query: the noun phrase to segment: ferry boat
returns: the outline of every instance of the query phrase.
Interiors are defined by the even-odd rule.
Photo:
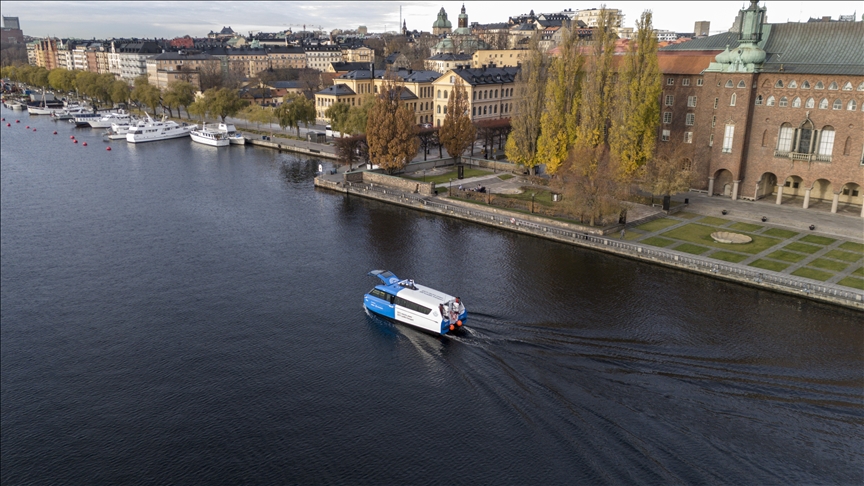
[[[190,132],[190,136],[194,142],[217,147],[223,146],[227,146],[230,144],[229,139],[227,134],[221,131],[208,127],[205,122],[201,129],[195,129]]]
[[[245,139],[240,132],[237,132],[235,126],[232,124],[219,123],[217,130],[222,132],[226,134],[231,144],[244,145],[245,143]]]
[[[170,120],[155,121],[148,115],[146,120],[142,120],[132,127],[131,125],[126,137],[127,142],[136,143],[165,140],[189,136],[191,131],[197,128],[197,125],[179,124]]]
[[[383,282],[364,295],[364,307],[377,315],[409,325],[431,333],[442,335],[460,328],[464,325],[467,319],[467,312],[459,297],[455,297],[427,287],[415,284],[413,280],[402,280],[388,270],[373,270],[367,275],[377,277]]]

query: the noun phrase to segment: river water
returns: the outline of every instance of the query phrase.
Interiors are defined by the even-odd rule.
[[[312,179],[320,161],[253,147],[211,148],[184,139],[135,145],[112,141],[110,153],[96,131],[4,110],[2,123],[0,321],[0,440],[2,484],[750,484],[861,484],[864,480],[864,329],[860,313],[364,199],[313,189]],[[462,297],[471,315],[463,334],[436,338],[365,314],[361,296],[376,282],[365,273],[379,268]]]

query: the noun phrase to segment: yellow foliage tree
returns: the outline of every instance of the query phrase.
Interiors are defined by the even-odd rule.
[[[370,160],[391,174],[400,170],[415,156],[419,147],[419,141],[416,136],[417,129],[414,122],[414,113],[401,99],[404,88],[388,81],[384,83],[381,90],[368,114],[367,129],[366,133]]]

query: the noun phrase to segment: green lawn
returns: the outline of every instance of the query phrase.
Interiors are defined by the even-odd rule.
[[[701,215],[684,211],[676,213],[675,212],[674,216],[679,218],[686,219],[691,219],[700,217]]]
[[[627,230],[625,233],[625,237],[624,239],[629,241],[638,239],[639,238],[645,235],[645,233],[640,232],[631,230]]]
[[[763,226],[739,222],[737,222],[729,226],[730,229],[747,232],[754,232],[759,230],[763,228]]]
[[[732,251],[751,254],[755,254],[765,250],[779,243],[781,240],[766,237],[759,235],[752,235],[753,242],[745,244],[726,244],[715,242],[709,235],[717,230],[717,228],[697,223],[690,223],[663,233],[662,236],[697,244]]]
[[[864,266],[863,266],[851,272],[851,275],[860,276],[864,277]]]
[[[832,250],[823,255],[826,257],[844,261],[849,262],[855,262],[862,258],[862,255],[859,253],[855,253],[838,250]]]
[[[835,260],[831,260],[822,258],[817,258],[807,265],[813,267],[832,271],[837,272],[843,271],[848,265],[847,263],[839,262]]]
[[[821,281],[825,281],[834,276],[834,274],[818,270],[813,269],[806,267],[802,267],[792,272],[792,275]]]
[[[711,258],[734,263],[738,263],[748,258],[748,255],[743,255],[735,253],[724,251],[716,251],[708,256]]]
[[[501,181],[505,181],[510,179],[514,177],[514,175],[512,174],[503,174],[498,176],[498,177]]]
[[[784,247],[785,249],[803,253],[812,254],[818,251],[824,249],[819,246],[810,245],[798,242],[794,242],[789,244]]]
[[[772,261],[768,260],[760,259],[750,263],[749,267],[750,266],[774,271],[781,271],[787,268],[789,264]]]
[[[696,255],[700,255],[704,253],[709,250],[709,248],[689,243],[684,243],[674,248],[675,250],[680,251],[687,253]]]
[[[864,290],[864,279],[852,277],[846,277],[838,282],[838,285],[849,287],[861,290]]]
[[[807,255],[791,252],[783,250],[777,250],[767,255],[768,258],[794,263],[798,262],[807,257]]]
[[[699,223],[716,226],[722,226],[729,223],[730,220],[714,217],[706,216],[699,220]]]
[[[434,176],[425,175],[425,182],[432,182],[436,185],[448,183],[451,178],[455,187],[458,187],[459,181],[457,178],[457,171],[455,170],[443,174]],[[465,167],[464,172],[464,178],[476,177],[493,174],[493,172],[488,170]],[[405,178],[418,181],[423,181],[424,177],[421,173],[415,172],[410,176],[402,176]]]
[[[795,236],[799,233],[792,231],[775,228],[770,228],[762,233],[763,235],[787,239]]]
[[[654,236],[656,237],[650,237],[640,242],[649,245],[661,247],[666,247],[674,243],[676,241]]]
[[[661,230],[674,225],[682,222],[669,218],[660,218],[648,222],[643,224],[636,227],[640,230],[647,232],[652,232]]]
[[[799,240],[799,241],[821,245],[828,245],[835,242],[836,240],[831,238],[814,235],[807,235]]]
[[[838,248],[854,252],[861,254],[864,254],[864,244],[853,242],[843,242]]]

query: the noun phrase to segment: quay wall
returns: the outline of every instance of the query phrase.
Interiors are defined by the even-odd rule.
[[[704,259],[690,254],[609,238],[583,231],[559,226],[560,221],[553,225],[547,220],[541,221],[521,213],[513,213],[512,217],[504,211],[495,212],[448,200],[444,201],[416,194],[408,194],[393,188],[348,181],[336,181],[318,177],[315,181],[315,186],[351,195],[355,195],[460,219],[617,255],[635,260],[661,265],[758,288],[769,290],[858,310],[864,310],[864,293],[836,285],[816,283],[790,275]]]
[[[327,159],[337,159],[338,157],[334,154],[319,150],[286,143],[281,143],[270,141],[247,138],[246,143],[257,146],[272,148],[281,151],[287,151],[301,153]]]

